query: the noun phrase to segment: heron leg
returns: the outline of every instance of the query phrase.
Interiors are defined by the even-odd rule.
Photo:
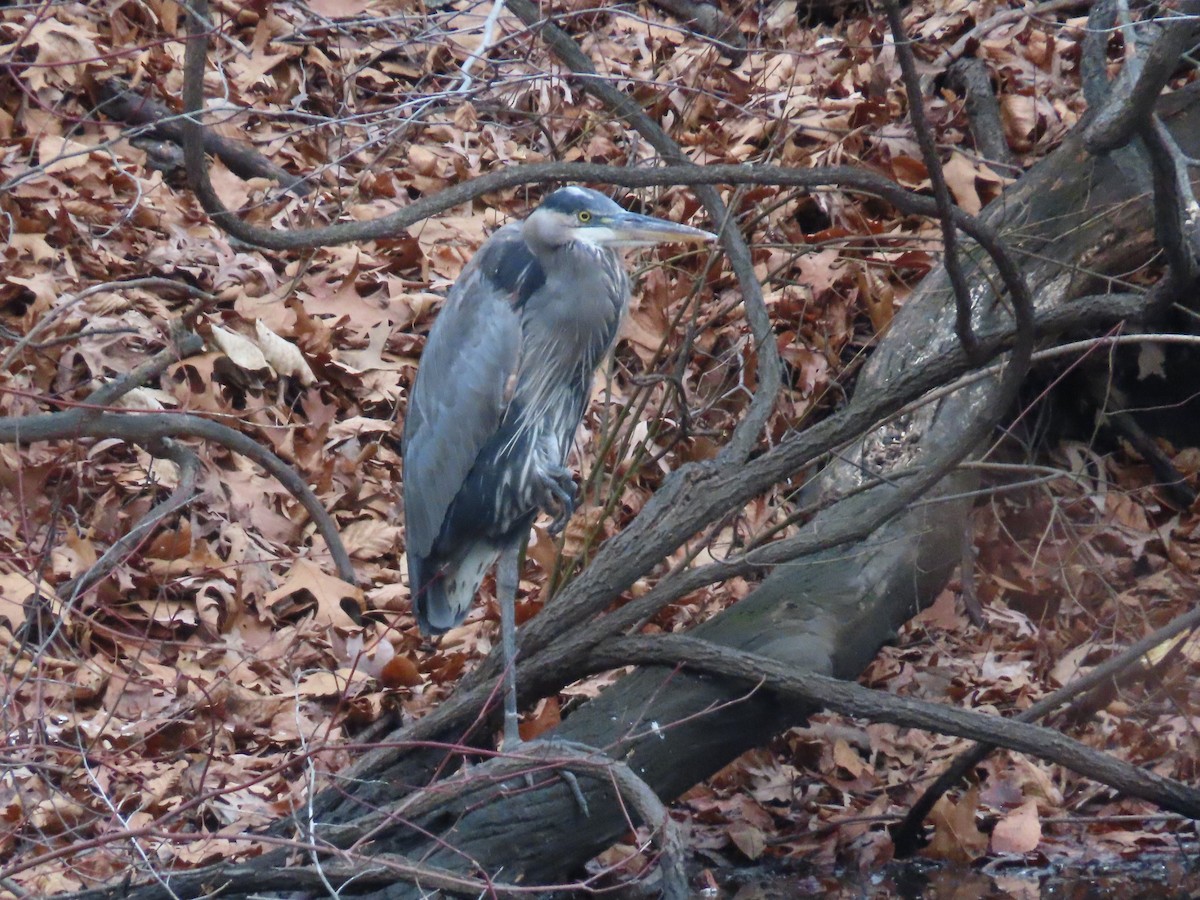
[[[547,470],[541,474],[544,494],[539,505],[555,516],[549,530],[551,534],[558,534],[564,529],[576,507],[577,486],[571,471],[563,467],[556,467]]]
[[[519,586],[520,564],[522,553],[522,543],[517,543],[501,552],[496,572],[497,596],[501,613],[501,643],[505,666],[504,675],[504,706],[503,747],[506,752],[511,752],[521,746],[530,747],[530,743],[522,741],[519,732],[516,681],[516,643],[515,600]],[[559,773],[567,785],[584,817],[590,816],[589,806],[574,774],[564,768]],[[589,753],[593,752],[591,748],[562,742],[564,746],[582,748]],[[526,782],[532,787],[532,775],[526,775]]]
[[[516,640],[515,603],[519,582],[521,548],[519,542],[504,550],[500,556],[496,575],[497,597],[500,606],[501,622],[501,643],[504,660],[504,750],[511,750],[521,743],[518,726],[516,679]]]

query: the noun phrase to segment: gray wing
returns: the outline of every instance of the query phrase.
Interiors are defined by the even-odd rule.
[[[464,483],[484,444],[500,427],[521,356],[522,334],[512,282],[527,263],[536,264],[521,238],[520,226],[513,224],[495,233],[465,268],[434,323],[421,358],[406,416],[404,438],[404,499],[408,555],[427,558],[433,548],[449,508]]]

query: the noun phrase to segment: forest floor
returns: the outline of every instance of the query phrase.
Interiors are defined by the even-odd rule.
[[[194,302],[177,291],[119,283],[155,275],[208,292],[192,320],[210,349],[171,365],[159,382],[127,396],[124,408],[188,411],[236,426],[292,464],[335,517],[362,589],[339,582],[310,519],[280,484],[236,452],[199,442],[199,499],[151,533],[96,586],[73,596],[63,590],[180,483],[178,465],[118,439],[0,446],[0,622],[5,691],[0,706],[0,898],[49,895],[123,878],[132,869],[190,867],[264,852],[255,830],[294,809],[313,784],[352,761],[363,729],[393,716],[419,717],[447,696],[498,639],[492,588],[466,622],[435,646],[421,639],[411,613],[404,562],[398,429],[424,338],[446,290],[492,228],[537,204],[539,188],[501,190],[385,240],[288,254],[257,251],[231,240],[201,212],[178,172],[153,167],[162,153],[96,109],[104,82],[121,77],[136,94],[179,109],[185,16],[174,1],[0,5],[0,416],[66,409],[163,348],[168,325]],[[474,175],[542,159],[644,164],[654,153],[579,90],[534,34],[505,12],[488,40],[489,1],[389,5],[381,0],[216,4],[206,88],[214,130],[312,182],[301,197],[212,163],[218,193],[253,222],[283,228],[377,217]],[[974,518],[975,560],[878,657],[861,681],[879,689],[1006,715],[1017,712],[1195,604],[1200,532],[1195,510],[1173,508],[1137,455],[1116,441],[1017,428],[998,442]],[[728,5],[749,48],[738,57],[645,4],[604,8],[563,0],[543,6],[615,83],[643,103],[696,162],[860,165],[917,190],[929,183],[906,113],[893,44],[880,14],[849,11],[841,21],[803,22],[795,2]],[[561,539],[535,528],[520,614],[535,615],[543,594],[635,515],[669,470],[714,453],[744,409],[756,370],[735,279],[718,256],[667,248],[634,255],[635,299],[607,377],[600,379],[578,443],[585,502]],[[842,404],[864,356],[938,257],[940,229],[868,197],[747,187],[722,191],[751,247],[789,379],[765,438],[773,442]],[[692,789],[674,805],[696,863],[713,871],[776,859],[871,871],[892,858],[892,825],[965,742],[897,727],[818,716]],[[1012,168],[975,155],[961,98],[934,80],[927,105],[956,203],[974,213],[1055,146],[1085,111],[1077,69],[1087,5],[1057,3],[1009,16],[1005,3],[917,0],[904,13],[928,76],[939,75],[957,41],[986,63],[996,85]],[[927,858],[963,863],[1138,859],[1194,841],[1193,826],[1034,759],[999,751],[979,766],[977,783],[945,798],[934,812]],[[1087,715],[1049,723],[1140,766],[1195,784],[1200,753],[1200,637],[1188,636],[1156,653]],[[650,627],[682,631],[751,590],[738,580],[696,592],[662,613]],[[662,216],[701,225],[693,196],[679,187],[616,199]],[[712,540],[715,552],[787,513],[782,496],[764,496]],[[572,703],[603,688],[603,675],[541,703],[523,723],[529,737],[553,726]],[[595,861],[633,877],[648,864],[632,834]],[[1200,450],[1166,447],[1178,470],[1200,491]],[[42,616],[39,644],[19,639],[32,615]],[[1038,396],[1019,412],[1026,422],[1052,401]]]

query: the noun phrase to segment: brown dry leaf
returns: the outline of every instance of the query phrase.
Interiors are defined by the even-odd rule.
[[[315,383],[317,378],[298,347],[272,331],[260,318],[255,323],[257,339],[265,362],[281,376],[296,378],[300,384],[307,386]]]
[[[658,355],[665,336],[662,330],[660,317],[634,308],[624,319],[621,324],[619,338],[629,343],[645,365],[650,365]]]
[[[357,619],[363,608],[362,593],[360,589],[326,573],[310,560],[298,559],[293,564],[284,584],[266,596],[264,601],[281,616],[313,611],[315,624],[321,627],[357,631],[360,627]],[[353,618],[347,609],[356,611]]]
[[[213,323],[210,327],[213,341],[221,352],[236,365],[249,372],[254,373],[270,370],[270,366],[261,349],[252,340]]]
[[[141,387],[137,387],[124,393],[118,400],[116,405],[128,409],[156,412],[165,410],[168,405],[175,406],[175,397],[165,391]]]
[[[41,832],[49,834],[59,834],[69,830],[83,821],[91,814],[85,806],[62,794],[54,794],[36,804],[28,813],[29,824]]]
[[[1035,97],[1018,94],[1006,93],[1001,98],[1001,115],[1004,132],[1010,146],[1017,152],[1026,152],[1032,148],[1037,125],[1037,102]]]
[[[311,698],[340,698],[352,693],[352,686],[356,683],[364,685],[367,677],[362,671],[345,668],[334,671],[322,671],[306,673],[296,684],[297,696]]]
[[[1041,840],[1042,832],[1036,801],[1031,798],[1015,810],[1009,813],[995,825],[991,838],[991,848],[993,853],[1010,854],[1023,854],[1030,853],[1036,849]]]
[[[414,687],[422,683],[423,679],[415,661],[406,656],[396,655],[381,667],[378,673],[377,678],[384,687],[391,689],[399,687]]]
[[[943,166],[946,183],[958,206],[971,215],[977,215],[984,206],[976,185],[976,178],[983,166],[974,162],[963,153],[955,151]]]
[[[1070,649],[1059,657],[1052,668],[1049,674],[1056,685],[1063,686],[1080,677],[1083,673],[1084,660],[1100,649],[1095,643],[1089,641]]]
[[[32,90],[38,91],[49,85],[52,79],[76,83],[83,70],[85,62],[93,62],[101,55],[95,42],[99,37],[98,33],[83,25],[78,20],[71,22],[62,21],[55,17],[39,17],[27,31],[21,34],[20,45],[38,48],[33,66],[16,68]],[[0,55],[9,56],[17,49],[17,44],[0,45]]]
[[[890,325],[895,315],[895,290],[889,282],[868,268],[862,267],[857,274],[860,295],[865,302],[872,326],[876,334],[883,334]]]
[[[746,858],[752,861],[759,860],[766,848],[766,837],[761,829],[744,823],[740,823],[728,827],[729,838]]]
[[[298,292],[297,296],[301,299],[303,311],[315,319],[331,317],[334,323],[344,323],[354,331],[363,333],[380,324],[389,326],[405,320],[405,309],[393,303],[389,295],[381,291],[359,292],[357,280],[357,263],[346,273],[326,271],[321,279],[313,279],[308,283],[308,292]]]
[[[355,559],[374,559],[394,551],[398,544],[402,530],[399,526],[389,525],[378,519],[360,519],[345,526],[339,531],[347,552]]]
[[[1046,768],[1023,756],[1019,755],[1013,758],[1010,776],[1012,783],[1019,785],[1024,796],[1037,800],[1049,807],[1062,807],[1064,800],[1062,792],[1056,785],[1052,776]]]
[[[370,9],[377,0],[311,0],[309,6],[320,15],[331,19],[356,17]]]
[[[1185,659],[1193,663],[1200,662],[1200,634],[1193,631],[1183,633],[1165,641],[1148,651],[1143,657],[1146,663],[1152,666],[1162,662],[1168,655],[1177,652]]]
[[[549,697],[539,702],[533,714],[525,717],[519,724],[520,737],[524,740],[534,740],[561,724],[561,706],[557,698]]]
[[[425,256],[434,271],[449,283],[457,278],[465,264],[487,237],[489,222],[494,226],[497,218],[493,215],[450,216],[424,222],[416,232],[416,237]]]
[[[56,548],[53,554],[53,572],[62,579],[75,578],[94,565],[100,556],[94,543],[83,537],[73,529],[68,529],[63,544]]]
[[[395,427],[395,423],[389,419],[376,419],[360,416],[343,419],[333,424],[328,431],[328,436],[331,441],[340,441],[352,438],[357,438],[390,433]]]
[[[857,750],[853,749],[845,740],[839,738],[835,742],[833,750],[833,757],[834,763],[847,771],[851,778],[856,778],[863,774],[868,768]]]
[[[931,812],[930,817],[935,829],[933,839],[921,853],[932,858],[961,863],[969,863],[983,855],[988,848],[988,838],[976,827],[975,818],[978,807],[979,792],[977,787],[972,787],[957,803],[943,795]]]
[[[44,581],[36,584],[22,573],[8,572],[0,572],[0,621],[6,622],[10,632],[14,634],[24,624],[27,611],[25,605],[28,600],[36,594],[45,599],[48,605],[57,605],[52,587]]]
[[[958,632],[963,628],[966,622],[966,617],[958,610],[957,595],[953,590],[945,590],[940,593],[933,604],[920,612],[912,621],[930,628],[935,628],[951,632]]]
[[[58,173],[76,170],[85,162],[92,149],[88,145],[56,136],[45,136],[38,143],[39,164],[49,173]]]

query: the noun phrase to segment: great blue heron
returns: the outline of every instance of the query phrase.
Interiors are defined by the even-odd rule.
[[[576,486],[565,461],[590,395],[594,371],[611,347],[630,296],[629,278],[615,249],[671,241],[709,241],[716,236],[699,229],[627,211],[595,190],[567,186],[552,193],[524,221],[506,225],[489,238],[461,273],[429,333],[409,401],[404,430],[404,496],[407,558],[413,607],[423,635],[439,635],[463,622],[486,571],[502,556],[496,575],[505,668],[505,746],[518,744],[515,679],[515,606],[521,547],[539,510],[553,514],[552,533],[560,532],[574,510]]]

